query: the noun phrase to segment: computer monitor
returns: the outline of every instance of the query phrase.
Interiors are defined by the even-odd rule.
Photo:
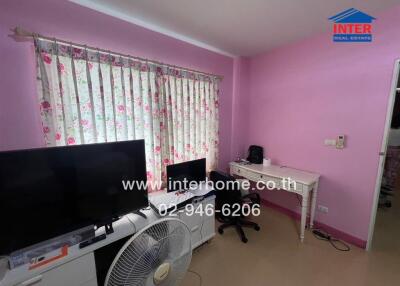
[[[201,158],[203,159],[194,160],[172,165],[167,166],[168,190],[168,192],[176,191],[180,190],[184,187],[189,187],[191,182],[195,182],[199,183],[206,180],[206,158]],[[184,186],[184,182],[186,182],[186,186]]]

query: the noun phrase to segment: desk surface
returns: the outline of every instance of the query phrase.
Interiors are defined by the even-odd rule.
[[[261,164],[252,164],[246,165],[241,163],[231,162],[230,165],[238,167],[262,174],[268,175],[273,177],[282,178],[287,178],[289,177],[294,180],[303,184],[308,185],[314,184],[319,179],[320,175],[315,173],[300,170],[282,166],[273,165],[269,166],[265,166]]]

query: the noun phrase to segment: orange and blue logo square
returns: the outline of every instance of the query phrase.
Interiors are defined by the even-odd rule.
[[[351,8],[329,18],[333,23],[333,42],[372,42],[372,22],[375,18],[365,13],[353,8]]]

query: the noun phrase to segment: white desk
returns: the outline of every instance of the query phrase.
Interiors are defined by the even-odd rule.
[[[301,228],[300,231],[300,240],[304,242],[304,234],[306,226],[307,212],[310,207],[310,228],[313,228],[316,207],[316,203],[319,179],[320,175],[291,168],[272,165],[270,166],[264,166],[261,164],[244,165],[240,163],[232,162],[230,164],[230,171],[231,175],[241,176],[251,181],[259,182],[257,181],[266,182],[271,181],[275,182],[277,189],[280,189],[298,194],[302,196]],[[282,184],[282,179],[287,179],[289,178],[296,183],[296,188],[285,188]],[[309,206],[309,199],[311,190],[312,191],[311,206]]]

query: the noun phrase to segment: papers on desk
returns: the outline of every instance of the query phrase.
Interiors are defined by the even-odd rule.
[[[178,205],[186,202],[193,198],[194,196],[193,194],[187,191],[176,191],[172,192],[156,194],[149,196],[149,200],[152,205],[158,210],[162,208],[169,208],[175,205]]]
[[[209,185],[202,181],[196,188],[191,188],[187,191],[178,191],[165,193],[165,192],[161,193],[157,193],[149,195],[149,200],[154,209],[155,209],[160,213],[167,210],[174,209],[175,207],[179,208],[191,202],[191,198],[192,199],[196,197],[201,197],[205,196],[213,190],[212,186]]]
[[[211,192],[213,189],[211,185],[206,182],[201,182],[199,185],[194,188],[189,188],[189,192],[190,192],[195,196],[204,196]]]

